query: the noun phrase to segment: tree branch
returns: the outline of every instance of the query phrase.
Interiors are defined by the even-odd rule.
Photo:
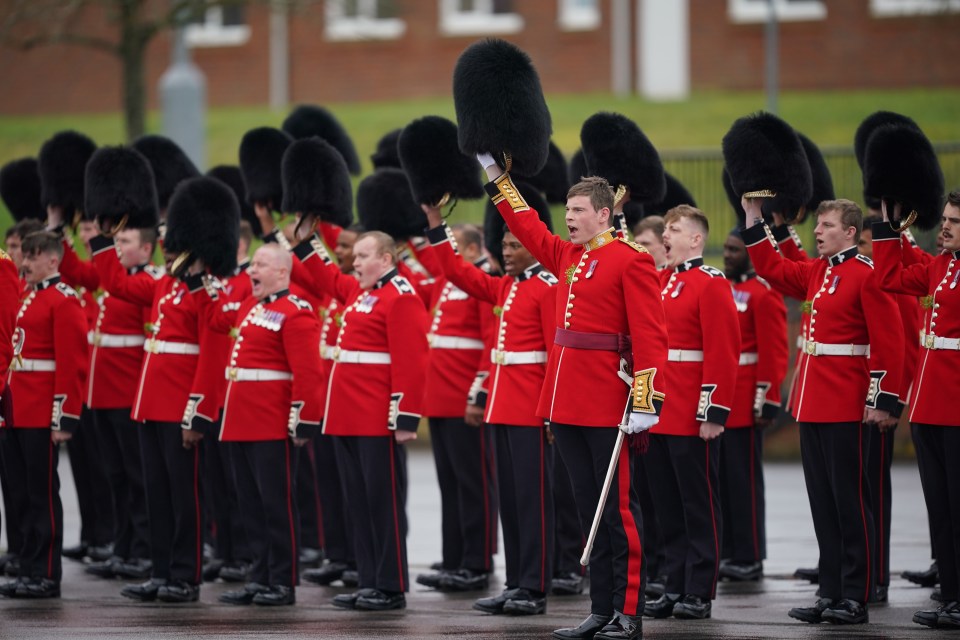
[[[20,40],[8,39],[6,40],[14,46],[26,51],[41,45],[54,44],[65,44],[89,47],[110,53],[115,55],[119,54],[119,46],[115,43],[102,38],[67,32],[63,33],[42,34],[25,38]]]

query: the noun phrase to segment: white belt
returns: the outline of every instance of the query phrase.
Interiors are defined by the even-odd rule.
[[[758,357],[758,353],[754,352],[742,352],[739,357],[739,365],[748,365],[757,364],[759,359]]]
[[[825,355],[828,356],[870,356],[870,349],[869,345],[846,344],[831,344],[819,343],[814,341],[804,340],[800,346],[801,350],[808,355],[817,356]]]
[[[960,350],[960,339],[954,338],[947,338],[925,333],[926,332],[920,331],[920,346],[930,350]]]
[[[227,367],[225,370],[225,379],[233,381],[285,381],[292,380],[293,376],[291,372],[266,369],[255,369]]]
[[[146,339],[143,335],[135,334],[106,334],[90,331],[88,334],[88,344],[100,347],[114,348],[131,347],[138,347],[144,344]]]
[[[342,363],[365,364],[391,364],[391,357],[389,353],[385,352],[355,351],[335,349],[334,348],[333,359],[337,362]]]
[[[547,351],[528,351],[520,352],[491,349],[490,354],[490,360],[492,364],[507,365],[540,364],[547,362]]]
[[[198,355],[200,350],[198,344],[174,342],[152,339],[144,341],[143,348],[145,352],[156,354]]]
[[[335,347],[330,345],[320,345],[320,356],[322,360],[330,360],[334,359],[334,355]]]
[[[466,350],[483,349],[484,345],[483,341],[469,338],[450,336],[445,336],[430,334],[428,340],[431,347],[437,349],[451,349]]]
[[[699,350],[668,349],[668,361],[675,362],[703,362],[704,358],[704,352]]]
[[[803,337],[799,334],[796,339],[796,348],[801,349],[802,349],[805,341]]]
[[[30,372],[53,372],[57,369],[55,360],[32,359],[23,359],[15,358],[12,363],[10,368],[15,371]]]

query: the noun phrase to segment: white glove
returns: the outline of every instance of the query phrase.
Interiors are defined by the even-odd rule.
[[[482,168],[485,169],[490,166],[497,165],[492,155],[486,152],[476,154],[476,157]]]
[[[619,428],[629,435],[642,432],[647,430],[654,426],[659,422],[659,418],[656,414],[644,413],[631,413],[627,424],[621,424]]]

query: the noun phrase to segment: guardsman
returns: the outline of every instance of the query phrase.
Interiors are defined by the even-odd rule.
[[[334,606],[363,610],[397,609],[406,607],[405,591],[409,589],[406,547],[406,452],[403,444],[415,438],[422,412],[423,389],[428,351],[425,329],[428,321],[423,304],[410,282],[397,273],[394,241],[383,232],[365,232],[352,248],[357,279],[340,272],[316,234],[298,245],[294,251],[313,276],[320,290],[327,290],[345,305],[326,397],[323,432],[333,437],[346,498],[351,507],[352,530],[360,590],[333,598]]]
[[[235,307],[224,308],[214,280],[200,275],[189,280],[192,292],[201,297],[202,314],[210,320],[213,330],[223,333],[232,332],[236,335],[225,372],[227,386],[220,441],[236,443],[234,460],[240,492],[251,501],[245,504],[259,515],[249,521],[259,523],[256,530],[248,532],[254,549],[254,563],[244,589],[221,594],[220,601],[232,604],[290,605],[295,603],[295,588],[298,582],[298,527],[294,466],[294,446],[304,446],[320,426],[319,388],[324,384],[319,358],[319,322],[310,304],[288,293],[292,256],[277,244],[266,244],[256,252],[248,270],[254,294]]]
[[[664,376],[665,390],[670,398],[659,423],[650,431],[650,451],[644,462],[664,545],[665,563],[661,570],[666,575],[665,594],[645,606],[644,615],[660,618],[672,615],[682,619],[710,618],[718,577],[722,523],[719,488],[719,464],[720,440],[734,399],[737,362],[741,347],[737,313],[729,285],[719,270],[704,264],[702,254],[710,230],[705,214],[690,205],[679,205],[666,213],[663,240],[669,269],[660,271],[661,293],[668,332],[668,362]]]
[[[820,597],[814,606],[791,608],[790,617],[813,623],[858,624],[868,622],[867,604],[873,592],[872,557],[875,548],[873,519],[866,470],[870,432],[863,424],[890,422],[897,405],[903,358],[902,327],[893,297],[880,291],[871,261],[856,251],[863,216],[857,204],[847,200],[823,201],[817,209],[815,234],[820,259],[796,263],[783,258],[767,235],[758,199],[742,199],[748,227],[741,233],[755,268],[778,292],[803,300],[802,352],[791,398],[793,411],[800,427],[802,461],[820,554],[819,573]]]
[[[899,236],[887,221],[888,211],[884,203],[884,220],[873,225],[874,254],[881,286],[888,291],[920,297],[924,315],[920,335],[921,354],[912,386],[909,418],[913,431],[923,489],[931,524],[943,605],[934,610],[921,610],[914,614],[913,621],[924,626],[943,628],[960,628],[960,547],[957,533],[960,529],[960,520],[952,507],[959,503],[954,494],[958,485],[956,460],[960,454],[960,425],[953,400],[957,391],[955,371],[960,362],[960,289],[957,284],[960,272],[960,191],[951,191],[943,211],[941,233],[944,251],[930,261],[906,264]]]
[[[21,299],[22,286],[18,267],[6,252],[0,250],[0,429],[13,427],[12,405],[12,395],[6,383],[8,369],[13,360],[13,337],[16,325],[16,317]],[[4,510],[7,516],[7,530],[8,550],[0,558],[0,573],[16,556],[17,549],[13,543],[19,544],[16,532],[11,536],[11,522],[16,523],[16,516],[12,521],[10,508],[13,503],[7,484],[5,468],[2,461],[4,453],[0,446],[0,477],[4,501]]]
[[[59,444],[68,440],[79,425],[84,371],[87,365],[86,324],[76,291],[61,282],[58,270],[62,255],[60,236],[47,232],[34,232],[23,239],[23,274],[31,289],[19,308],[14,346],[17,360],[8,377],[11,393],[17,400],[4,454],[10,478],[17,478],[22,495],[21,529],[24,535],[23,545],[19,551],[19,578],[0,586],[0,595],[21,598],[59,598],[62,572],[63,514],[57,469]]]
[[[788,353],[786,330],[786,311],[782,296],[754,271],[738,228],[733,229],[724,243],[724,272],[733,290],[739,320],[741,343],[736,389],[720,450],[720,484],[723,519],[723,545],[720,577],[732,580],[757,580],[763,575],[762,562],[766,556],[764,480],[762,463],[763,431],[779,413],[781,397],[780,387],[786,372]]]
[[[547,351],[553,342],[556,278],[542,267],[508,230],[501,232],[506,277],[493,277],[475,263],[458,254],[456,234],[443,223],[440,209],[423,205],[430,227],[427,236],[447,282],[485,306],[492,305],[497,318],[495,347],[486,353],[489,365],[488,388],[483,422],[493,431],[506,559],[506,588],[500,595],[475,601],[474,609],[495,614],[529,615],[544,613],[553,570],[553,448],[543,422],[536,414],[536,403],[546,371]],[[540,210],[549,219],[549,208],[541,201]]]
[[[502,170],[488,153],[477,155],[491,182],[485,188],[514,235],[546,269],[563,281],[558,290],[556,309],[557,330],[538,407],[538,416],[548,419],[570,473],[583,522],[590,522],[596,509],[617,436],[615,427],[622,423],[625,431],[638,434],[656,424],[663,401],[663,372],[666,359],[666,334],[654,263],[644,248],[618,239],[610,223],[614,191],[603,178],[589,178],[573,185],[568,193],[565,216],[570,242],[551,234],[520,194],[507,172]],[[640,535],[642,520],[635,494],[631,492],[631,449],[623,446],[591,556],[591,613],[578,627],[554,631],[556,638],[636,638],[641,636],[645,576]]]

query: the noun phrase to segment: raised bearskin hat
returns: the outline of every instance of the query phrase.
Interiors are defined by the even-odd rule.
[[[262,204],[273,210],[280,210],[283,200],[282,159],[287,149],[293,142],[293,138],[285,132],[271,127],[260,127],[248,131],[241,140],[239,151],[239,162],[246,190],[246,200],[251,204]]]
[[[485,209],[483,236],[486,249],[497,261],[499,265],[503,266],[502,240],[507,228],[502,216],[492,202],[488,202]],[[524,199],[530,207],[537,211],[539,217],[551,231],[553,230],[552,217],[549,206],[538,188],[526,182],[515,180],[514,184]]]
[[[167,213],[167,226],[164,241],[164,250],[179,254],[189,253],[191,258],[202,261],[213,275],[223,277],[231,275],[236,268],[239,239],[240,210],[238,201],[233,191],[226,184],[212,177],[202,176],[185,180],[179,184],[171,198]],[[186,260],[184,266],[189,265],[193,260]]]
[[[457,139],[457,126],[448,119],[438,116],[426,116],[410,122],[403,130],[398,141],[398,150],[402,167],[410,182],[413,197],[416,202],[434,205],[448,199],[474,199],[482,197],[485,193],[480,178],[480,170],[475,159],[465,155],[459,149]]]
[[[659,202],[644,206],[645,215],[663,215],[672,208],[679,205],[684,204],[696,207],[696,203],[692,195],[680,181],[670,174],[665,172],[666,185],[666,191],[663,199]]]
[[[353,192],[347,166],[341,154],[328,142],[318,137],[313,137],[294,141],[283,156],[282,165],[283,191],[284,195],[282,208],[284,212],[314,216],[344,228],[352,224]]]
[[[737,119],[722,140],[723,154],[734,192],[738,196],[764,197],[762,209],[765,218],[776,212],[780,212],[788,223],[795,221],[812,197],[812,178],[809,164],[801,142],[793,128],[783,120],[772,114],[762,112]]]
[[[0,196],[16,222],[29,218],[44,220],[46,214],[41,202],[41,187],[37,159],[28,157],[10,161],[0,169]]]
[[[568,170],[569,183],[571,186],[581,181],[583,178],[591,175],[587,166],[584,153],[581,147],[571,157]]]
[[[582,126],[580,136],[589,175],[600,176],[606,179],[614,189],[623,186],[630,190],[630,200],[643,204],[661,201],[667,191],[664,171],[659,155],[653,145],[633,121],[620,114],[600,112],[587,119]]]
[[[69,221],[76,212],[82,211],[84,204],[84,175],[86,164],[97,148],[95,143],[84,134],[74,131],[62,131],[47,140],[41,147],[38,158],[38,165],[41,187],[41,202],[43,207],[54,206],[62,208],[66,220]]]
[[[869,138],[865,149],[863,173],[864,183],[864,192],[868,199],[888,200],[888,214],[893,217],[892,203],[899,202],[902,206],[903,223],[910,224],[908,216],[916,211],[916,227],[925,230],[933,229],[939,222],[942,214],[944,186],[944,177],[934,149],[922,131],[912,126],[900,124],[886,124],[876,128]]]
[[[458,127],[459,146],[463,153],[472,156],[484,152],[492,154],[498,163],[503,163],[506,154],[511,158],[511,171],[522,176],[532,176],[540,172],[547,160],[549,142],[552,132],[551,118],[537,73],[528,55],[514,45],[503,40],[490,38],[474,43],[462,53],[456,64],[453,80],[454,101]]]
[[[361,165],[353,141],[340,123],[331,112],[322,107],[314,105],[300,105],[293,110],[283,122],[282,129],[296,139],[302,139],[317,136],[321,137],[334,147],[342,155],[350,174],[359,175],[361,171]]]
[[[385,232],[397,240],[404,240],[414,236],[422,236],[427,225],[427,219],[420,206],[414,199],[407,176],[401,169],[387,167],[376,171],[364,178],[359,184],[356,197],[359,220],[365,229]]]
[[[172,140],[166,137],[158,135],[145,135],[136,140],[132,146],[146,157],[150,164],[154,174],[159,205],[161,210],[167,210],[173,193],[179,183],[190,178],[198,177],[202,174],[182,149]]]
[[[125,228],[135,228],[139,229],[156,227],[159,222],[159,208],[153,172],[147,159],[133,147],[110,146],[98,149],[87,163],[85,175],[85,215],[90,219],[96,219],[102,229]]]
[[[878,127],[889,124],[896,124],[905,126],[920,130],[915,121],[908,117],[894,112],[886,111],[877,111],[865,118],[858,127],[855,133],[854,142],[854,150],[859,168],[863,171],[866,148],[870,136]]]
[[[567,163],[561,150],[551,141],[549,145],[547,161],[543,168],[538,174],[528,177],[521,177],[523,181],[533,186],[543,193],[549,203],[565,203],[567,193],[571,184],[568,177]]]
[[[388,167],[401,168],[400,158],[398,148],[398,142],[402,129],[398,128],[385,134],[377,143],[376,151],[371,155],[371,159],[374,169]]]
[[[802,145],[810,167],[812,182],[812,195],[805,206],[806,214],[813,214],[817,209],[822,201],[835,200],[835,193],[830,170],[818,146],[802,133],[797,132]]]
[[[246,190],[242,173],[239,167],[235,165],[219,165],[208,170],[206,175],[219,180],[231,188],[238,200],[240,208],[241,219],[249,222],[254,233],[258,237],[262,235],[262,227],[252,205],[246,201]]]

